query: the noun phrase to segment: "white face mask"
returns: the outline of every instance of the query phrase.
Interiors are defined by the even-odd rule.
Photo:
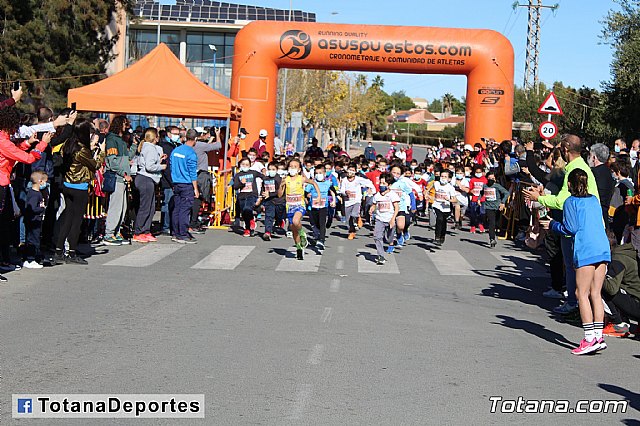
[[[347,173],[349,177],[354,177],[356,173],[355,171],[348,171]]]
[[[275,177],[277,173],[277,171],[275,170],[268,170],[267,173],[268,177]]]
[[[476,173],[475,176],[477,178],[482,178],[483,174],[481,173]]]
[[[449,182],[450,181],[446,178],[440,178],[440,184],[443,185],[447,185]]]
[[[292,176],[296,176],[299,172],[299,170],[297,169],[291,169],[291,167],[288,171],[289,175]]]
[[[316,174],[315,176],[317,181],[324,181],[325,179],[325,175],[323,174]]]
[[[278,170],[277,174],[282,177],[285,177],[287,175],[287,171],[285,170]]]
[[[240,137],[241,141],[242,140],[246,139],[246,135],[242,133],[241,133],[239,137]]]
[[[462,174],[456,174],[456,179],[458,180],[462,180],[464,177],[464,175]]]
[[[180,138],[180,136],[179,135],[171,134],[170,138],[172,142],[178,142]]]
[[[631,159],[636,159],[638,156],[638,151],[632,149],[631,151],[630,149],[629,155]]]
[[[421,180],[422,176],[419,174],[415,174],[414,176],[414,180],[418,181]]]
[[[240,168],[241,172],[248,172],[250,169],[250,167],[242,166]]]

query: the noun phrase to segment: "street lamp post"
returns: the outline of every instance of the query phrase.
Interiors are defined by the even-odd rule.
[[[213,51],[213,73],[212,86],[215,91],[216,73],[216,61],[217,49],[215,45],[211,44],[209,44],[209,48]]]

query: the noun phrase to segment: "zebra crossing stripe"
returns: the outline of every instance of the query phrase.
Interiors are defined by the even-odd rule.
[[[182,246],[175,244],[151,244],[142,247],[127,254],[117,258],[104,264],[106,266],[145,267],[150,266],[179,250]]]
[[[376,251],[360,251],[357,257],[358,269],[358,273],[368,273],[399,274],[400,272],[396,260],[395,255],[391,254],[385,254],[386,263],[383,265],[377,265],[375,261],[377,256]]]
[[[193,269],[218,270],[234,270],[253,250],[255,246],[222,245],[212,252],[206,257],[191,267]]]
[[[296,248],[287,250],[284,258],[279,263],[275,271],[284,272],[317,272],[321,262],[322,256],[310,251],[305,251],[304,260],[301,261],[296,259]]]
[[[432,253],[426,250],[428,256],[441,275],[446,276],[474,276],[475,274],[473,268],[459,252],[455,250],[439,250]]]
[[[540,262],[537,257],[525,254],[526,253],[517,253],[517,257],[513,252],[490,252],[500,263],[503,266],[502,270],[508,272],[516,274],[523,277],[532,278],[547,277],[547,270]],[[507,270],[504,269],[505,266]]]

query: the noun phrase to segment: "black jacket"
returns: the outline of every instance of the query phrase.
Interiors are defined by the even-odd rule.
[[[160,181],[162,189],[170,189],[173,187],[171,175],[170,163],[165,160],[167,165],[166,169],[162,171],[161,181]],[[171,158],[171,153],[176,147],[176,145],[168,141],[164,140],[158,143],[163,150],[163,153],[167,155],[167,158]]]
[[[594,175],[597,186],[605,224],[608,224],[608,212],[615,185],[610,169],[606,165],[602,164],[591,168]]]

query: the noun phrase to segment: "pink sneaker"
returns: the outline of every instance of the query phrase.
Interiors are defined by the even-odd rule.
[[[146,243],[150,242],[146,239],[146,235],[144,234],[136,234],[138,235],[134,235],[132,239],[135,242],[142,243]]]
[[[476,227],[474,226],[473,225],[470,229],[470,233],[475,234],[476,232]]]
[[[572,354],[577,355],[581,355],[590,353],[594,352],[600,348],[596,338],[590,342],[586,341],[586,339],[582,339],[579,346],[571,351]]]
[[[483,225],[481,223],[479,226],[479,231],[480,233],[484,233],[485,231],[485,229]]]
[[[145,233],[145,238],[146,238],[148,242],[156,242],[158,241],[156,237],[154,237],[151,233],[147,233],[146,235]]]

